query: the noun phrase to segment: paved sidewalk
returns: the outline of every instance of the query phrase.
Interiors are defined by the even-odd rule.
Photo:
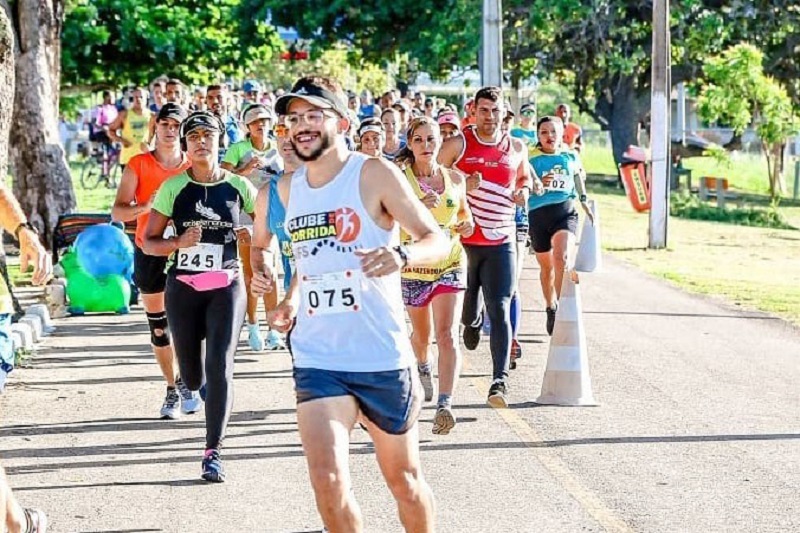
[[[491,372],[487,341],[466,354],[461,386],[454,401],[460,421],[449,437],[431,435],[432,406],[426,406],[421,423],[424,470],[437,496],[438,532],[711,531],[800,531],[798,496],[800,492],[800,332],[779,320],[763,314],[742,312],[712,300],[690,296],[605,257],[606,273],[582,276],[581,288],[595,395],[602,405],[591,408],[538,407],[531,402],[538,394],[548,349],[537,274],[530,256],[524,275],[524,357],[511,377],[511,409],[496,411],[484,405]],[[303,532],[320,530],[296,428],[288,352],[250,353],[243,335],[236,366],[234,411],[224,452],[230,482],[211,486],[198,479],[204,432],[202,413],[173,422],[156,420],[164,390],[150,350],[144,315],[139,309],[130,316],[88,316],[59,320],[57,334],[45,342],[31,368],[14,372],[9,392],[0,398],[0,457],[22,502],[48,510],[54,532]],[[351,465],[368,532],[400,532],[393,502],[380,476],[366,432],[355,430]]]

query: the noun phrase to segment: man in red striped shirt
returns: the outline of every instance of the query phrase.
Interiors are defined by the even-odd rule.
[[[495,407],[507,407],[507,385],[511,344],[510,304],[515,282],[516,253],[515,248],[515,206],[526,208],[528,197],[532,189],[539,195],[543,190],[540,180],[532,180],[527,159],[527,149],[522,141],[502,132],[501,127],[505,111],[502,89],[496,87],[483,87],[476,93],[471,111],[476,123],[464,129],[463,135],[446,140],[439,154],[439,162],[447,167],[454,167],[467,175],[468,201],[477,228],[471,237],[462,239],[468,258],[467,287],[462,314],[464,328],[464,342],[467,349],[474,350],[479,342],[483,315],[480,299],[481,291],[485,302],[485,310],[491,322],[490,346],[493,362],[493,381],[489,391],[488,403]]]

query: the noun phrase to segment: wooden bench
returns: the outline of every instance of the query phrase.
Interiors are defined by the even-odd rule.
[[[704,176],[700,178],[698,193],[701,200],[707,201],[712,197],[716,198],[718,206],[723,207],[726,199],[734,199],[739,198],[737,194],[729,191],[729,183],[727,178],[713,177]]]

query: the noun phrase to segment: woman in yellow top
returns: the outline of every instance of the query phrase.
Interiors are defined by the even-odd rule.
[[[402,273],[402,294],[413,328],[411,342],[417,359],[419,373],[427,402],[433,398],[432,368],[429,358],[431,342],[431,314],[439,355],[439,394],[433,429],[433,434],[447,434],[457,424],[452,409],[452,397],[460,369],[461,356],[458,339],[458,322],[455,314],[461,310],[466,280],[464,254],[460,239],[473,233],[474,225],[467,203],[464,177],[456,171],[443,168],[436,163],[442,141],[438,123],[430,117],[417,117],[410,122],[407,132],[407,146],[401,150],[395,161],[403,168],[413,190],[431,212],[451,242],[451,252],[445,260],[435,264],[404,269]],[[405,244],[410,241],[411,237],[404,233],[401,238]]]
[[[149,127],[151,112],[146,106],[145,93],[143,89],[137,87],[131,92],[132,104],[130,108],[120,111],[113,123],[109,127],[109,135],[113,141],[121,143],[123,147],[121,152],[119,161],[122,168],[136,155],[149,152]]]

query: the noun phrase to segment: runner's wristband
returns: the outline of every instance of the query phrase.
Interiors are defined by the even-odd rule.
[[[410,255],[409,250],[406,246],[400,245],[392,248],[393,251],[397,253],[401,260],[403,264],[402,266],[405,267],[408,265]]]
[[[22,228],[26,228],[33,232],[34,234],[38,235],[38,231],[36,227],[31,224],[32,223],[25,221],[27,222],[20,223],[15,229],[13,233],[18,242],[19,240],[19,233]]]

